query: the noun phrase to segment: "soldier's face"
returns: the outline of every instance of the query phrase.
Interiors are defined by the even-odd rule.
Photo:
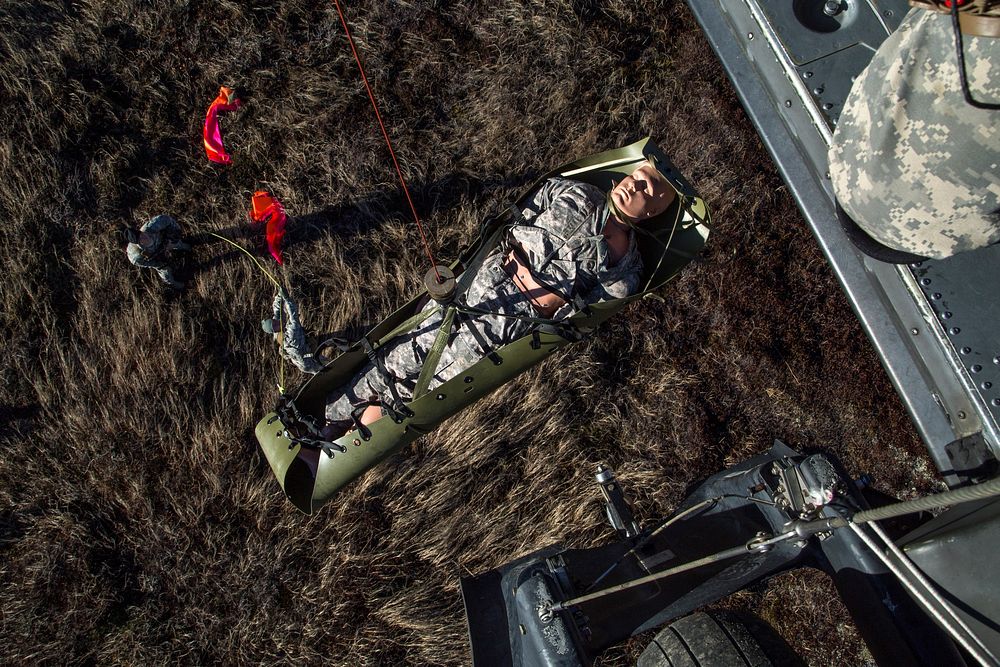
[[[641,220],[658,215],[667,209],[674,197],[674,190],[650,164],[644,163],[614,187],[611,192],[611,197],[621,212],[634,220]]]

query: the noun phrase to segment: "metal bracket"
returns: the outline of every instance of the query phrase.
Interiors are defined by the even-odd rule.
[[[620,486],[614,477],[614,471],[599,464],[595,478],[604,498],[605,515],[609,523],[619,534],[622,538],[627,539],[639,536],[640,530],[629,505],[625,498]]]
[[[952,471],[964,482],[977,483],[993,477],[996,473],[998,468],[998,461],[981,432],[954,441],[945,446],[945,450],[952,465]]]

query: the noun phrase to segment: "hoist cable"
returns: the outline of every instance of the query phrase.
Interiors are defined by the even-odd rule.
[[[390,139],[384,124],[376,101],[368,81],[361,61],[357,51],[344,14],[338,0],[333,0],[349,43],[352,52],[359,68],[360,74],[373,108],[380,128],[391,156],[404,193],[419,231],[426,253],[439,283],[443,281],[437,269],[437,264],[434,258],[418,215],[412,200]]]

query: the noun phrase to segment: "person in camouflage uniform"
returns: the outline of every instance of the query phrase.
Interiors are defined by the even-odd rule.
[[[150,268],[156,271],[162,281],[174,289],[183,289],[186,284],[175,279],[167,260],[170,252],[189,250],[191,246],[182,240],[180,227],[174,218],[168,215],[157,215],[145,223],[139,230],[129,229],[125,232],[128,242],[126,250],[129,261],[137,267]]]
[[[452,378],[485,356],[481,341],[495,349],[528,333],[534,323],[521,318],[564,319],[581,305],[625,297],[637,289],[642,265],[633,230],[618,217],[632,224],[665,211],[675,196],[673,189],[651,164],[646,163],[614,188],[610,196],[590,184],[552,177],[535,191],[521,210],[524,220],[511,228],[505,240],[484,259],[462,299],[467,306],[490,312],[472,317],[454,331],[436,366],[429,390]],[[396,379],[395,386],[402,399],[408,401],[442,322],[441,307],[432,301],[425,308],[439,310],[411,332],[378,351],[388,372]],[[369,363],[342,391],[332,395],[325,414],[330,421],[346,420],[355,406],[376,399],[392,405],[391,393],[382,373]],[[369,407],[360,421],[369,424],[384,413],[379,407]],[[611,214],[609,198],[618,214]]]
[[[830,175],[836,197],[845,211],[867,235],[890,249],[938,259],[1000,242],[1000,112],[973,107],[965,101],[961,87],[951,16],[913,8],[895,32],[887,38],[852,87],[829,150]],[[1000,37],[964,36],[968,81],[976,99],[1000,100]],[[1000,14],[1000,3],[993,10],[978,0],[982,11]]]
[[[309,350],[305,333],[300,320],[298,306],[287,294],[283,289],[279,289],[273,300],[271,318],[262,320],[261,327],[267,333],[272,335],[280,347],[281,354],[302,372],[314,374],[322,370],[324,364]]]

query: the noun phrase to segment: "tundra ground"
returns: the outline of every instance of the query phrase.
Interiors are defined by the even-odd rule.
[[[13,1],[0,6],[0,294],[4,335],[0,413],[0,663],[458,665],[469,661],[458,579],[557,541],[580,547],[608,541],[591,476],[599,461],[613,467],[647,520],[670,512],[687,485],[782,440],[794,447],[833,451],[856,473],[873,472],[881,489],[905,497],[935,486],[916,434],[838,285],[684,3],[601,0],[510,2],[353,2],[345,9],[436,256],[448,260],[473,239],[479,220],[509,203],[535,176],[566,160],[652,135],[708,201],[715,219],[706,255],[653,298],[632,305],[590,339],[550,359],[365,476],[312,518],[299,515],[282,496],[254,440],[252,427],[273,403],[281,364],[258,324],[268,310],[273,290],[247,259],[222,243],[201,243],[181,273],[190,286],[178,295],[127,263],[117,228],[169,212],[193,235],[242,227],[253,190],[270,188],[292,217],[283,278],[298,299],[310,330],[357,335],[416,291],[427,262],[331,1]],[[824,577],[788,575],[723,602],[764,616],[813,665],[860,664],[867,654]],[[225,142],[236,158],[224,169],[207,162],[200,144],[201,119],[221,83],[239,87],[246,106],[223,118]],[[638,638],[606,655],[603,665],[628,665],[648,638]]]

